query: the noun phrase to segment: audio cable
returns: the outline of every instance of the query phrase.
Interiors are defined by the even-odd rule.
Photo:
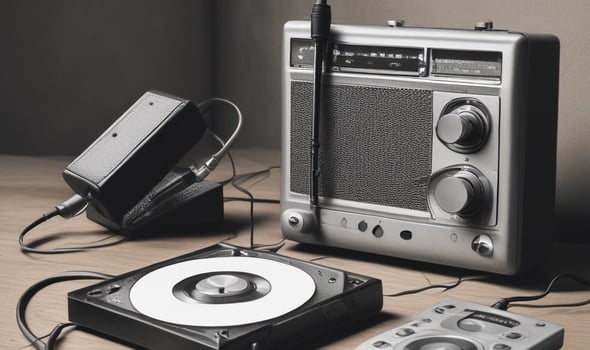
[[[388,294],[384,294],[384,297],[397,297],[414,294],[420,293],[427,290],[434,289],[443,289],[443,291],[447,291],[453,289],[457,287],[461,284],[466,281],[483,280],[491,277],[487,275],[480,275],[478,276],[468,276],[466,277],[462,276],[454,282],[447,284],[434,284],[419,288],[410,290],[403,291],[395,293]]]
[[[538,300],[543,298],[551,293],[559,280],[566,279],[570,279],[586,287],[590,287],[590,280],[582,277],[570,274],[559,274],[552,278],[545,290],[541,293],[529,296],[517,296],[502,298],[490,306],[496,309],[505,311],[512,307],[539,308],[579,307],[581,306],[590,305],[590,299],[570,303],[548,304],[530,304],[518,303]],[[398,297],[420,293],[432,289],[443,289],[444,292],[457,287],[465,281],[483,280],[492,278],[492,275],[480,275],[478,276],[462,276],[452,283],[446,284],[435,284],[415,289],[388,294],[384,294],[384,297]]]
[[[275,203],[279,204],[279,201],[270,199],[259,200],[254,197],[252,193],[242,186],[243,183],[252,179],[262,174],[269,173],[273,169],[280,168],[277,166],[272,166],[263,170],[236,176],[231,180],[231,184],[234,188],[248,196],[250,204],[250,249],[256,249],[262,247],[255,245],[254,240],[254,203],[257,202]],[[232,168],[236,166],[228,152],[228,155],[232,164]],[[237,200],[234,198],[225,198],[231,200]]]
[[[552,304],[544,304],[540,305],[516,303],[514,302],[525,302],[538,300],[543,298],[552,292],[554,287],[560,279],[571,279],[584,286],[590,287],[590,280],[582,277],[570,274],[559,274],[552,279],[544,291],[540,294],[528,296],[516,296],[504,298],[499,300],[490,307],[502,310],[506,310],[511,307],[545,308],[562,307],[576,307],[590,304],[590,299],[574,303]]]
[[[106,280],[112,278],[113,276],[101,273],[86,271],[70,271],[61,273],[55,276],[47,278],[36,283],[30,287],[22,294],[17,303],[16,310],[16,318],[17,324],[22,333],[35,349],[42,350],[50,350],[54,348],[56,341],[62,330],[68,327],[80,327],[79,325],[70,322],[64,323],[60,323],[49,333],[47,343],[44,342],[32,332],[27,323],[25,318],[27,306],[31,300],[39,291],[52,284],[60,282],[84,279],[91,279]]]
[[[265,169],[237,175],[236,165],[230,151],[228,151],[227,154],[231,167],[232,175],[228,178],[218,182],[223,186],[229,184],[233,187],[247,196],[247,198],[241,197],[224,197],[224,201],[248,201],[250,204],[250,248],[257,250],[268,250],[276,252],[283,246],[285,239],[282,239],[275,243],[267,245],[256,245],[254,242],[254,203],[280,204],[280,200],[264,198],[255,198],[242,184],[247,181],[251,180],[260,176],[264,176],[263,178],[259,179],[253,184],[249,185],[251,186],[263,180],[270,175],[270,170],[281,168],[278,166],[270,166]],[[224,141],[213,131],[209,130],[210,134],[223,146],[225,145]]]
[[[65,219],[69,219],[79,215],[84,212],[88,204],[85,198],[77,194],[71,197],[57,206],[52,210],[44,214],[23,229],[18,238],[18,242],[21,250],[26,253],[49,254],[58,254],[85,251],[92,249],[105,247],[115,245],[126,241],[125,237],[112,242],[107,243],[67,248],[45,249],[34,248],[25,243],[25,236],[34,228],[46,221],[58,215]],[[106,239],[111,237],[114,235],[109,235]]]
[[[197,107],[203,114],[207,114],[216,103],[223,103],[228,105],[235,110],[237,118],[237,124],[234,131],[227,141],[222,141],[215,133],[208,129],[221,144],[221,148],[214,154],[209,157],[202,166],[198,167],[191,165],[187,171],[171,180],[154,196],[153,200],[156,201],[161,198],[165,197],[170,194],[178,191],[179,187],[185,187],[195,183],[203,181],[210,173],[216,169],[221,159],[229,150],[232,147],[241,131],[243,124],[243,116],[241,110],[232,102],[226,99],[220,98],[211,98],[199,104]]]

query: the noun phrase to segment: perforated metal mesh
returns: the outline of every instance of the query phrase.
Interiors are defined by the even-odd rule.
[[[427,183],[431,170],[432,114],[432,91],[421,89],[391,88],[331,84],[324,87],[323,94],[323,106],[320,133],[320,196],[330,198],[383,205],[414,210],[427,211]],[[309,194],[309,176],[312,102],[312,84],[308,82],[291,81],[291,167],[290,186],[292,192]]]

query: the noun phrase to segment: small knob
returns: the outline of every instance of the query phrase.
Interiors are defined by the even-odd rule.
[[[450,111],[444,113],[439,119],[436,126],[436,133],[440,141],[452,150],[461,153],[471,153],[480,149],[486,143],[489,127],[489,118],[482,108],[469,104],[465,104],[450,108]]]
[[[453,171],[442,176],[442,178],[434,183],[433,195],[437,205],[445,212],[458,215],[462,217],[468,217],[476,215],[486,203],[487,198],[484,184],[482,179],[472,171],[464,169],[459,171]]]
[[[316,231],[317,225],[317,221],[313,212],[305,210],[289,209],[282,213],[281,221],[283,228],[292,231],[303,233],[312,233]]]
[[[488,256],[492,255],[493,251],[493,243],[491,239],[488,235],[482,234],[484,235],[478,235],[472,242],[471,246],[474,251],[479,254],[483,256]]]
[[[470,116],[465,113],[460,114],[452,113],[441,116],[438,122],[436,129],[439,139],[446,144],[464,144],[471,137],[474,132],[474,125],[471,120]]]
[[[387,23],[388,26],[391,27],[403,27],[405,25],[405,21],[403,20],[388,20]]]
[[[480,31],[488,30],[492,30],[493,28],[493,23],[491,20],[487,20],[485,21],[479,22],[475,24],[474,29]]]

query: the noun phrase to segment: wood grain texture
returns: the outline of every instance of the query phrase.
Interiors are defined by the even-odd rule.
[[[119,274],[202,248],[223,240],[233,244],[245,246],[249,245],[249,204],[245,202],[227,202],[225,206],[225,223],[222,227],[181,237],[165,236],[136,240],[109,247],[86,252],[57,255],[22,254],[17,245],[17,234],[32,221],[72,194],[61,178],[61,172],[70,159],[0,156],[0,273],[3,295],[0,301],[0,347],[11,349],[24,347],[29,344],[17,328],[14,314],[17,301],[22,292],[35,282],[63,271],[86,270],[115,274]],[[588,276],[590,246],[559,243],[545,265],[524,276],[510,278],[497,276],[481,281],[467,281],[451,291],[431,290],[418,294],[395,298],[385,298],[383,310],[380,314],[344,327],[306,345],[305,348],[337,349],[351,349],[373,336],[404,323],[413,315],[448,296],[488,305],[502,297],[535,294],[542,291],[552,276],[559,272],[570,272]],[[317,259],[317,263],[372,276],[382,280],[385,294],[426,286],[430,284],[454,282],[460,276],[482,275],[477,272],[335,249],[301,245],[288,241],[281,254],[306,260]],[[67,221],[57,217],[43,224],[31,232],[27,242],[40,242],[42,247],[60,247],[87,244],[104,238],[117,239],[104,229],[82,216]],[[92,281],[74,281],[54,285],[40,292],[32,301],[27,313],[29,325],[37,335],[47,334],[57,322],[67,320],[66,296],[68,292],[92,283]],[[590,306],[574,308],[531,309],[515,308],[511,311],[547,321],[558,323],[565,327],[566,333],[564,349],[586,349],[590,341]],[[279,206],[275,204],[255,204],[255,243],[273,243],[281,239],[279,224]],[[78,331],[66,331],[60,339],[59,349],[127,349],[125,346],[97,336]],[[239,174],[279,164],[279,152],[260,149],[236,151],[235,157]],[[573,283],[562,283],[559,290],[538,303],[562,303],[590,299],[590,292]],[[272,170],[269,177],[245,184],[257,198],[279,198],[279,170]],[[231,174],[229,165],[225,159],[210,179],[222,180]],[[225,196],[244,196],[226,185]]]

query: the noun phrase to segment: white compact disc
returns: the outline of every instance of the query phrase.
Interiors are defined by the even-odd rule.
[[[130,299],[133,306],[141,313],[152,318],[171,323],[194,326],[209,327],[234,326],[260,322],[281,316],[299,307],[309,300],[315,292],[315,284],[312,278],[302,270],[286,264],[267,259],[251,257],[217,257],[185,261],[166,266],[148,273],[139,279],[130,290]],[[175,285],[182,281],[195,276],[213,273],[227,274],[236,273],[244,273],[259,276],[270,283],[270,292],[257,299],[240,302],[218,303],[187,302],[176,297],[173,292]]]

